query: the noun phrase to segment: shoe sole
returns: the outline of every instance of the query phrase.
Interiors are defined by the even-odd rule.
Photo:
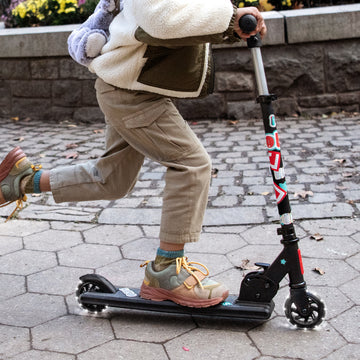
[[[9,174],[11,170],[21,159],[26,158],[26,156],[22,149],[18,146],[8,153],[8,154],[0,165],[0,182],[2,182]]]
[[[180,305],[189,307],[200,308],[213,306],[218,304],[224,301],[229,295],[229,291],[225,291],[222,295],[223,296],[211,299],[191,299],[177,295],[170,291],[165,289],[149,287],[143,283],[140,290],[140,297],[146,299],[155,301],[159,301],[170,300]]]

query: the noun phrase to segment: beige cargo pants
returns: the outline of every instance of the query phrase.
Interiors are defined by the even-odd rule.
[[[50,170],[50,183],[55,202],[101,200],[112,200],[122,198],[134,187],[145,156],[165,166],[166,170],[160,233],[160,241],[172,243],[183,243],[197,241],[201,230],[203,218],[208,198],[208,192],[211,176],[211,164],[209,156],[199,140],[178,112],[170,99],[154,94],[139,92],[132,92],[116,88],[99,79],[95,83],[99,105],[105,116],[106,128],[106,148],[104,154],[98,159],[79,164]]]

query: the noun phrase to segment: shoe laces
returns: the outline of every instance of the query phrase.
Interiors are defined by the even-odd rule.
[[[34,172],[36,172],[42,169],[42,165],[40,164],[33,165],[32,163],[31,168],[32,168]]]
[[[207,276],[209,275],[209,271],[207,267],[203,264],[198,262],[193,262],[195,261],[188,262],[188,261],[187,257],[180,257],[176,258],[176,272],[177,276],[180,272],[182,267],[183,268],[192,276],[193,276],[200,288],[203,289],[203,286],[200,279],[198,277],[195,272],[199,272],[206,277]],[[150,262],[150,260],[148,260],[139,266],[142,267],[147,266]],[[198,265],[202,267],[206,271],[203,271],[197,267],[192,265]],[[188,289],[190,289],[194,286],[192,286],[187,285],[185,281],[184,284]]]
[[[16,212],[16,211],[21,210],[22,210],[24,206],[24,202],[26,202],[27,198],[28,197],[24,194],[22,198],[16,200],[10,201],[1,205],[0,204],[0,208],[11,204],[15,202],[16,203],[16,207],[15,208],[12,212],[7,218],[5,221],[6,222],[11,219]]]
[[[18,210],[22,210],[24,206],[24,202],[28,201],[27,200],[27,196],[24,194],[23,193],[22,198],[4,203],[5,204],[0,205],[0,208],[3,207],[7,206],[15,202],[16,203],[16,207],[15,208],[5,221],[5,223],[11,219]],[[42,169],[42,165],[38,164],[36,165],[31,165],[32,170],[35,172],[36,172]]]
[[[208,269],[204,264],[197,262],[192,261],[190,262],[187,261],[187,257],[178,257],[180,258],[176,258],[176,274],[180,274],[181,268],[183,268],[194,277],[199,286],[203,289],[203,286],[200,279],[198,277],[194,271],[199,272],[206,277],[207,276],[209,275],[209,271]],[[198,267],[192,265],[198,265],[204,268],[205,272],[198,268]],[[184,281],[184,285],[189,289],[191,288]]]

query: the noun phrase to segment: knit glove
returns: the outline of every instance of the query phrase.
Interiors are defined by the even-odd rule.
[[[109,32],[109,26],[113,19],[123,8],[123,0],[120,0],[117,5],[116,0],[100,0],[93,14],[78,28],[71,33],[68,39],[68,50],[71,57],[78,63],[85,66],[88,66],[92,60],[100,54],[102,48],[108,40]]]

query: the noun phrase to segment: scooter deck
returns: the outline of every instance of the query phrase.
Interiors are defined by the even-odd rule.
[[[143,299],[139,295],[139,289],[127,288],[117,288],[116,293],[90,292],[85,292],[79,296],[79,302],[84,304],[101,305],[112,307],[123,308],[138,310],[150,311],[181,314],[196,315],[204,317],[221,318],[263,320],[269,319],[274,308],[274,302],[262,303],[239,301],[237,295],[231,295],[223,302],[218,305],[205,308],[195,308],[182,306],[170,301],[155,301]]]

